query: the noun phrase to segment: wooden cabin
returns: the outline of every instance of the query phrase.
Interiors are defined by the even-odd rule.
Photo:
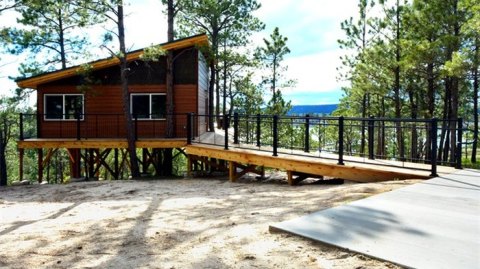
[[[97,151],[97,157],[101,155],[100,149],[116,149],[126,148],[126,123],[123,111],[119,60],[115,58],[108,58],[76,66],[23,79],[17,81],[18,87],[34,89],[37,93],[37,115],[23,115],[21,121],[36,122],[36,131],[21,138],[18,145],[22,162],[24,148],[35,148],[39,150],[39,170],[48,163],[49,151],[61,148],[67,148],[76,171],[71,176],[79,176],[80,158],[85,157],[78,149],[85,149]],[[186,140],[187,114],[208,115],[208,65],[201,48],[209,45],[206,34],[202,34],[162,44],[162,49],[174,52],[174,113],[171,117],[174,123],[174,139],[166,137],[166,124],[167,120],[166,109],[166,57],[162,56],[156,61],[145,61],[141,59],[144,49],[134,51],[127,53],[130,110],[135,124],[135,132],[139,148],[174,148],[183,145]],[[200,135],[207,131],[207,117],[196,117],[193,125],[195,135]],[[44,148],[47,153],[43,159]]]

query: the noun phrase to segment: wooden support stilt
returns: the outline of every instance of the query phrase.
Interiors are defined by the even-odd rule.
[[[89,149],[88,152],[88,178],[93,178],[94,176],[94,151],[93,149]]]
[[[67,152],[70,158],[70,176],[73,178],[79,178],[81,173],[81,163],[80,150],[78,149],[67,149]]]
[[[293,172],[291,171],[287,171],[287,181],[290,186],[295,185],[295,183],[293,177]]]
[[[42,183],[43,177],[43,149],[40,148],[37,150],[38,154],[38,182],[41,183]]]
[[[263,178],[264,176],[264,168],[262,165],[259,169],[256,165],[244,165],[234,162],[229,162],[229,178],[231,182],[234,182],[239,178],[243,176],[248,173],[253,173],[258,175]],[[237,168],[241,169],[241,171],[237,173]]]
[[[190,155],[188,155],[187,158],[187,176],[190,177],[192,176],[192,160]]]
[[[149,162],[148,157],[149,153],[147,148],[142,148],[142,161],[141,159],[142,165],[142,173],[145,174],[146,174],[148,170]]]
[[[236,180],[236,163],[232,161],[230,161],[229,164],[229,181],[231,182],[235,182]]]
[[[19,179],[21,182],[24,178],[24,149],[19,149]]]
[[[99,178],[100,176],[99,169],[101,166],[100,159],[99,161],[100,155],[100,149],[95,149],[95,153],[97,157],[95,159],[96,166],[95,173],[94,173],[96,178]]]

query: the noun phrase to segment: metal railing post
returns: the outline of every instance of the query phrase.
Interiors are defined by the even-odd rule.
[[[20,135],[19,139],[20,141],[24,140],[24,134],[23,117],[23,113],[20,113],[19,116],[20,117],[19,120],[19,127],[20,131],[19,129],[20,134],[18,135]]]
[[[342,116],[341,115],[338,119],[338,140],[339,144],[338,151],[338,164],[340,165],[344,165],[343,156],[344,152],[344,117]]]
[[[369,159],[373,160],[374,158],[374,118],[373,116],[370,116],[370,118],[368,122],[368,147]]]
[[[228,115],[223,115],[223,120],[224,136],[224,149],[227,150],[229,149],[228,140]]]
[[[239,120],[239,116],[237,112],[235,112],[234,115],[234,144],[239,144],[238,136],[240,135],[238,133],[239,129],[238,131]]]
[[[463,137],[462,139],[463,131],[463,118],[458,118],[457,121],[457,139],[456,158],[456,169],[462,169],[462,143]]]
[[[431,150],[430,154],[431,158],[431,174],[430,176],[434,177],[438,177],[437,170],[437,119],[432,117],[430,126],[431,146]]]
[[[304,150],[305,152],[309,152],[310,144],[310,117],[307,113],[305,120],[305,143],[304,147],[305,146]]]
[[[274,115],[273,118],[273,156],[278,156],[277,152],[278,148],[278,115]]]
[[[188,145],[192,144],[192,120],[193,114],[191,113],[187,113],[187,122],[186,126],[187,130],[187,143]]]
[[[260,140],[261,132],[261,118],[260,114],[257,114],[257,118],[256,131],[256,146],[259,147],[261,146]]]

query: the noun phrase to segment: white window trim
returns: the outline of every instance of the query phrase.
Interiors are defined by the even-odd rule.
[[[149,118],[138,118],[138,120],[143,121],[151,121],[153,120],[162,121],[166,120],[166,117],[162,118],[152,118],[152,96],[166,96],[166,93],[131,93],[130,96],[130,113],[133,117],[133,96],[149,96]]]
[[[43,97],[44,121],[75,121],[78,119],[65,119],[65,97],[68,96],[81,96],[82,100],[82,116],[81,121],[84,121],[85,117],[84,118],[85,101],[84,94],[63,94],[59,93],[57,94],[44,94]],[[47,116],[46,100],[47,96],[62,96],[63,100],[62,111],[62,119],[48,119]]]

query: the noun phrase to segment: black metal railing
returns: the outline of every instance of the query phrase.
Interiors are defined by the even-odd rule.
[[[126,120],[124,114],[77,114],[71,117],[63,116],[67,120],[51,119],[45,114],[19,114],[20,128],[20,140],[31,138],[67,138],[76,139],[109,138],[126,138]],[[187,114],[173,114],[170,116],[166,115],[161,118],[154,115],[143,115],[140,117],[136,115],[132,115],[132,125],[136,139],[153,138],[167,138],[167,121],[173,121],[173,133],[168,137],[183,138],[187,138]]]
[[[429,164],[432,177],[437,174],[437,165],[448,165],[462,168],[462,152],[468,142],[463,142],[464,123],[462,119],[451,120],[425,119],[406,119],[335,117],[258,115],[241,115],[236,113],[232,116],[198,115],[189,113],[172,115],[166,119],[144,119],[133,115],[132,122],[136,139],[147,138],[167,138],[166,127],[168,120],[172,120],[175,127],[173,138],[186,138],[188,144],[194,143],[220,145],[227,150],[231,147],[251,149],[270,152],[276,157],[279,153],[332,159],[342,166],[346,162],[373,162],[380,165],[404,167],[406,163],[418,163]],[[20,140],[36,137],[41,138],[72,138],[77,139],[100,138],[126,138],[125,118],[123,114],[79,114],[68,120],[47,120],[43,114],[20,114]],[[215,122],[217,131],[207,129],[210,121]],[[421,170],[426,168],[415,168]]]
[[[197,137],[191,141],[195,143],[221,145],[226,149],[230,147],[243,148],[271,152],[274,157],[280,153],[333,159],[342,165],[345,161],[354,162],[369,162],[381,165],[405,167],[409,163],[418,163],[429,164],[430,168],[415,167],[415,169],[430,170],[433,177],[437,174],[437,165],[448,165],[461,168],[463,125],[462,119],[452,121],[433,119],[406,119],[335,117],[291,116],[261,115],[241,115],[236,113],[231,116],[220,116],[192,115],[192,122],[197,122],[207,121],[207,117],[213,117],[221,122],[222,132],[212,132],[207,136]]]

